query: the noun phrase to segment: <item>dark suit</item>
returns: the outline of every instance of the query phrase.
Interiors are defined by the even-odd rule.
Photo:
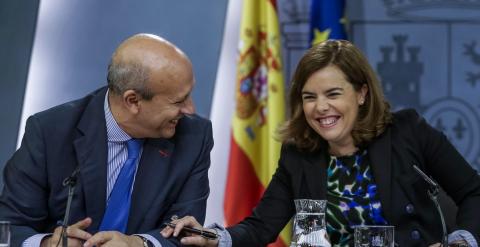
[[[457,229],[464,229],[473,234],[479,244],[480,240],[480,180],[478,175],[447,140],[445,136],[431,127],[414,110],[407,110],[394,114],[393,122],[382,135],[371,142],[367,149],[383,209],[383,213],[389,224],[395,226],[395,240],[401,246],[425,246],[441,241],[442,230],[439,217],[434,205],[427,195],[428,184],[414,171],[412,165],[415,164],[434,178],[457,204],[459,208],[456,224]],[[295,213],[293,200],[305,198],[318,199],[326,199],[327,188],[326,183],[327,176],[328,154],[325,149],[312,153],[301,152],[292,145],[283,145],[278,168],[260,202],[251,216],[232,228],[228,228],[234,246],[263,246],[275,240],[280,231]]]
[[[12,221],[12,246],[19,246],[27,238],[37,233],[52,232],[58,221],[63,219],[67,200],[67,189],[61,184],[78,166],[80,170],[72,204],[70,224],[90,216],[94,223],[87,229],[91,234],[96,232],[103,217],[106,205],[107,161],[107,142],[106,127],[103,107],[106,88],[102,88],[84,98],[55,107],[46,111],[35,114],[28,119],[21,147],[7,163],[4,173],[5,186],[0,201],[0,219]],[[168,221],[172,215],[193,215],[202,223],[205,217],[206,201],[209,193],[208,170],[210,163],[210,152],[213,142],[210,122],[197,116],[182,118],[177,125],[175,136],[170,139],[146,139],[143,147],[143,151],[136,175],[127,230],[126,234],[139,233],[147,233],[157,238],[163,246],[171,246],[176,240],[164,240],[159,233],[163,222]]]

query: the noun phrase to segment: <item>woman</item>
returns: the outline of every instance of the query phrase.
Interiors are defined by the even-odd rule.
[[[480,180],[478,175],[449,142],[444,135],[433,128],[413,110],[405,110],[392,114],[381,90],[380,85],[367,60],[357,48],[347,41],[329,40],[309,49],[300,61],[294,75],[290,95],[291,118],[279,131],[283,144],[278,167],[267,189],[252,215],[236,225],[220,231],[223,241],[231,239],[234,246],[264,246],[274,241],[281,230],[295,213],[294,200],[303,198],[328,200],[327,213],[327,231],[332,245],[352,245],[354,225],[395,225],[395,242],[403,246],[426,246],[441,242],[442,230],[436,208],[427,195],[428,185],[414,169],[413,164],[435,179],[459,206],[455,229],[451,229],[449,242],[478,244],[480,234]],[[183,225],[201,227],[191,216],[174,221],[178,226],[174,229],[167,227],[161,233],[166,237],[177,236]],[[182,243],[213,246],[217,246],[218,241],[206,240],[198,236],[182,238]]]

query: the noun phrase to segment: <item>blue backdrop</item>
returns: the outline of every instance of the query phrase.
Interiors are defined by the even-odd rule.
[[[31,0],[25,1],[8,0],[0,2],[0,29],[1,41],[0,52],[2,59],[0,78],[1,89],[4,94],[1,104],[8,110],[2,114],[0,122],[0,135],[5,138],[0,147],[0,169],[16,149],[18,130],[23,130],[23,122],[30,115],[58,104],[78,98],[97,88],[106,84],[106,70],[111,54],[120,42],[133,34],[142,32],[153,33],[165,37],[187,53],[193,64],[197,83],[193,93],[193,98],[196,104],[198,113],[208,117],[215,78],[217,64],[220,48],[227,1],[209,0],[196,1],[184,0],[169,1],[165,0],[144,0],[140,1],[120,0],[108,0],[102,1],[92,0],[70,1],[59,0],[37,1]],[[18,62],[18,66],[11,65]],[[39,5],[37,18],[37,5]]]
[[[155,33],[164,37],[176,44],[188,54],[193,62],[197,83],[193,96],[199,113],[208,117],[214,85],[226,11],[228,1],[210,0],[144,0],[140,1],[124,0],[47,0],[5,0],[0,3],[0,89],[3,93],[0,102],[3,110],[0,120],[0,170],[15,150],[18,133],[23,127],[20,123],[31,114],[79,97],[105,84],[106,68],[111,54],[119,43],[130,35],[141,32]],[[395,109],[414,107],[434,126],[443,131],[474,168],[480,170],[480,44],[480,1],[461,1],[347,0],[346,19],[348,37],[364,51],[379,75],[386,94]],[[309,46],[309,0],[278,0],[282,38],[285,75],[287,86],[299,58]],[[217,198],[211,205],[221,208],[223,196],[211,195]]]

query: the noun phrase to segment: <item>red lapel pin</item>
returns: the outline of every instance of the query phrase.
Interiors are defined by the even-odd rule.
[[[162,157],[168,157],[169,155],[170,154],[166,151],[164,150],[160,150],[158,151]]]

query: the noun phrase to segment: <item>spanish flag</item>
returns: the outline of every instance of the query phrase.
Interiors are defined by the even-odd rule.
[[[229,164],[224,205],[225,220],[227,226],[233,225],[250,215],[258,202],[276,169],[280,151],[281,143],[274,139],[276,129],[285,119],[284,79],[282,70],[281,45],[276,0],[244,0],[240,30],[239,54],[236,73],[236,85],[235,92],[236,106],[233,118]],[[290,241],[290,231],[284,230],[273,246],[288,246]]]
[[[316,44],[320,43],[328,39],[345,39],[347,38],[344,26],[346,23],[345,12],[345,0],[310,0],[310,38],[312,46]]]

